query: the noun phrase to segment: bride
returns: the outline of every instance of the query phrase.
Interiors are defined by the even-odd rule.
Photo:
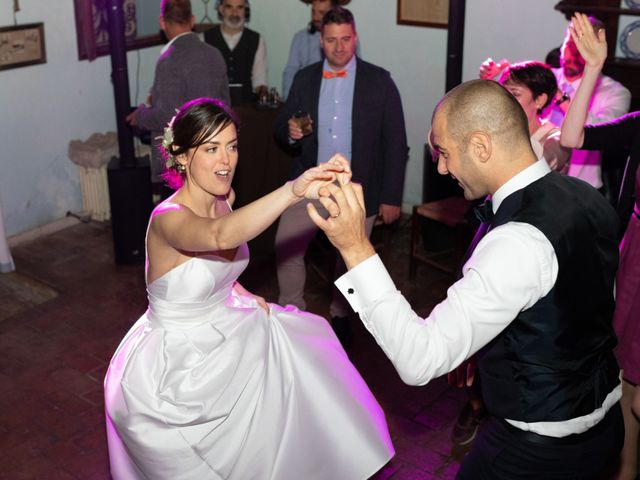
[[[111,361],[104,383],[107,427],[111,472],[114,479],[332,479],[366,479],[384,465],[394,453],[382,410],[324,319],[293,307],[279,307],[247,292],[236,280],[249,262],[246,243],[267,228],[287,207],[304,199],[316,199],[320,189],[339,178],[350,178],[349,163],[339,155],[311,169],[271,193],[235,211],[230,211],[234,196],[231,184],[237,161],[237,121],[232,111],[219,100],[201,98],[183,105],[166,129],[162,143],[167,167],[164,178],[178,191],[154,209],[148,226],[146,275],[149,307],[122,340]]]

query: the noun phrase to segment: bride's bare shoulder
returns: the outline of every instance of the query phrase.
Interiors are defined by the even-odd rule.
[[[181,211],[189,208],[181,202],[170,199],[167,199],[158,204],[153,210],[151,215],[153,219],[161,215],[168,213],[174,212]]]
[[[185,204],[175,201],[165,200],[157,205],[152,211],[150,221],[150,228],[155,229],[164,224],[170,223],[177,220],[184,215],[193,215],[193,211]]]

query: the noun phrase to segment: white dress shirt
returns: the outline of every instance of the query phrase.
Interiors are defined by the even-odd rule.
[[[491,230],[478,244],[471,257],[463,267],[463,277],[449,288],[446,299],[437,306],[425,320],[417,315],[396,287],[378,256],[373,256],[358,265],[337,280],[336,284],[395,367],[403,380],[408,384],[422,385],[451,371],[501,333],[521,311],[531,307],[552,289],[558,276],[558,261],[552,245],[539,229],[529,224],[517,222],[509,222]],[[507,420],[516,427],[545,435],[559,437],[583,432],[602,419],[610,407],[618,401],[621,391],[619,385],[607,397],[602,407],[588,415],[561,422],[547,422],[527,423]],[[538,161],[511,179],[495,192],[492,199],[494,213],[507,196],[549,173],[550,169],[545,161]]]
[[[268,86],[267,75],[267,51],[263,35],[259,35],[259,43],[254,58],[252,69],[252,87],[254,91],[260,86]],[[229,49],[233,51],[242,37],[243,30],[235,34],[226,34],[222,28],[220,30],[225,41]]]

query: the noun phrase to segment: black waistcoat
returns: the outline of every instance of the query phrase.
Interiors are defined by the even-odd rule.
[[[260,35],[256,32],[245,27],[238,43],[233,51],[229,49],[222,35],[221,26],[217,26],[203,33],[205,41],[218,49],[222,54],[225,60],[227,67],[227,73],[230,84],[242,84],[242,98],[241,103],[245,103],[253,101],[254,97],[252,85],[252,71],[255,55],[258,47]]]
[[[552,172],[506,198],[500,206],[492,223],[492,228],[511,221],[527,223],[539,229],[551,243],[557,256],[559,270],[557,280],[551,291],[530,308],[521,312],[510,325],[482,350],[480,363],[483,397],[489,412],[499,417],[527,422],[562,421],[590,413],[602,405],[603,400],[618,383],[619,368],[612,352],[617,342],[612,324],[614,305],[613,293],[615,273],[618,265],[617,218],[615,211],[597,191],[584,182]]]

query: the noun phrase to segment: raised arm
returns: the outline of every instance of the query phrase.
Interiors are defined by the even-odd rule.
[[[499,76],[503,70],[509,66],[508,60],[504,59],[497,63],[491,58],[487,58],[479,67],[479,78],[487,80],[492,80]]]
[[[570,27],[570,33],[575,44],[585,61],[585,67],[582,80],[570,105],[561,128],[561,144],[565,147],[580,148],[584,140],[584,127],[591,98],[607,55],[607,46],[604,28],[596,32],[586,15],[576,12],[572,19],[572,23]]]
[[[463,277],[448,290],[446,299],[437,305],[426,320],[416,313],[397,288],[378,257],[365,232],[364,226],[365,210],[362,189],[359,185],[341,183],[341,187],[329,185],[320,201],[331,214],[330,218],[319,215],[314,206],[309,204],[308,212],[312,220],[323,231],[342,256],[349,271],[335,283],[391,361],[406,384],[420,385],[451,371],[498,335],[524,309],[529,308],[548,293],[556,282],[558,265],[553,248],[542,232],[529,225],[515,222],[498,227],[487,235],[477,246],[477,251],[465,266]]]
[[[306,171],[295,180],[288,182],[280,188],[233,212],[211,219],[203,212],[195,212],[187,206],[176,203],[166,203],[154,211],[154,217],[151,223],[151,231],[174,249],[179,251],[194,252],[216,251],[234,248],[245,242],[254,238],[262,232],[278,218],[286,208],[303,199],[317,199],[319,189],[335,181],[339,175],[344,174],[350,177],[350,171],[348,163],[342,156],[336,155],[329,161]]]

